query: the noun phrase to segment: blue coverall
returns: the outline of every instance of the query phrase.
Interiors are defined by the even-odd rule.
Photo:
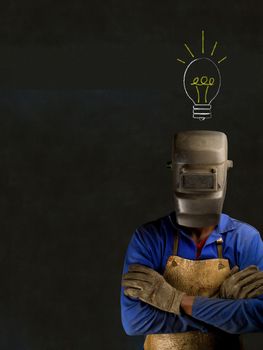
[[[139,300],[125,296],[121,287],[121,310],[123,327],[128,335],[144,335],[158,333],[171,333],[198,330],[206,333],[212,326],[229,333],[237,334],[263,331],[263,295],[252,299],[222,299],[203,297],[196,297],[193,306],[192,317],[185,314],[178,316],[174,314],[160,310]],[[135,230],[128,247],[125,259],[123,273],[127,273],[129,264],[139,264],[147,266],[163,274],[167,260],[172,253],[175,229],[178,229],[179,238],[178,255],[184,258],[194,260],[196,259],[196,246],[193,240],[184,232],[184,228],[176,223],[175,211],[170,214],[142,225]],[[221,214],[220,221],[208,238],[203,248],[199,259],[217,258],[217,251],[216,240],[221,237],[223,241],[223,257],[229,260],[230,268],[236,265],[242,270],[250,265],[256,265],[263,271],[263,243],[259,232],[250,225],[232,218],[225,214]]]

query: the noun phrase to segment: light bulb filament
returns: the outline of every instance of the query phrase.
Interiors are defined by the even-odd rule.
[[[213,86],[215,82],[215,79],[212,77],[208,78],[207,76],[202,76],[201,78],[197,77],[194,78],[191,84],[191,85],[202,86]]]
[[[194,78],[191,84],[193,86],[195,86],[197,94],[197,103],[200,103],[200,92],[199,87],[203,86],[207,87],[205,88],[204,97],[204,102],[207,103],[207,96],[209,88],[209,87],[214,85],[215,83],[215,78],[213,77],[208,78],[208,76],[202,76],[201,78],[197,77]]]
[[[200,95],[199,86],[195,85],[196,90],[197,94],[197,103],[200,103]]]

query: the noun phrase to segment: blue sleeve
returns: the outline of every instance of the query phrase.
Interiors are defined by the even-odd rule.
[[[187,315],[178,316],[171,313],[160,310],[137,299],[135,299],[125,296],[123,292],[123,288],[121,288],[121,312],[122,322],[125,332],[129,335],[142,335],[158,333],[168,333],[183,332],[193,330],[207,331],[206,326],[200,321],[198,321]],[[137,229],[133,235],[127,250],[124,264],[123,273],[128,272],[128,266],[135,263],[147,266],[160,272],[161,258],[165,242],[158,234],[157,230],[149,232],[149,230]]]
[[[218,328],[226,332],[236,334],[263,331],[263,294],[257,298],[233,300],[200,297],[196,297],[193,306],[192,316],[196,319]],[[261,271],[263,268],[263,243],[259,233],[253,228],[248,225],[247,224],[244,232],[240,232],[236,241],[236,247],[237,263],[241,270],[250,265],[257,265]]]
[[[238,334],[263,331],[263,298],[261,295],[259,298],[249,299],[240,299],[236,300],[224,299],[217,299],[202,297],[196,297],[193,306],[192,316],[197,319],[220,329],[226,332],[234,334]]]
[[[250,265],[255,265],[259,267],[259,269],[263,271],[263,243],[260,234],[256,229],[251,226],[246,224],[242,228],[240,233],[237,237],[236,243],[236,247],[237,263],[241,271],[245,268]]]

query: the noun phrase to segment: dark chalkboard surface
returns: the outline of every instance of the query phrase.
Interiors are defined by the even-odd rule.
[[[129,3],[118,0],[89,2],[80,0],[70,1],[13,1],[0,4],[0,65],[1,69],[0,90],[0,162],[1,166],[0,227],[1,236],[0,253],[0,349],[16,350],[140,349],[143,338],[126,336],[120,322],[119,292],[123,258],[132,233],[138,225],[169,213],[173,208],[171,189],[171,172],[164,166],[170,159],[172,137],[175,131],[190,129],[207,129],[223,131],[229,136],[229,156],[234,162],[234,168],[230,171],[228,189],[224,211],[235,218],[248,222],[263,233],[262,214],[263,178],[262,155],[263,146],[262,129],[262,55],[263,39],[262,14],[263,6],[261,2],[197,1],[134,1]],[[184,67],[176,59],[185,56],[185,41],[196,51],[200,50],[201,30],[206,32],[206,46],[213,47],[214,41],[218,41],[217,58],[228,57],[221,65],[222,83],[221,91],[213,104],[213,118],[203,122],[192,119],[192,104],[183,91],[182,80]],[[247,349],[261,349],[263,344],[262,334],[251,334],[244,337]]]

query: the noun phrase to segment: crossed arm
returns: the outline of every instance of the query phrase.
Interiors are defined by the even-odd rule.
[[[121,296],[122,314],[122,322],[127,334],[132,335],[143,335],[151,333],[166,333],[183,332],[193,330],[199,330],[206,332],[211,326],[216,327],[228,333],[236,333],[257,332],[263,330],[263,296],[259,294],[256,298],[246,299],[226,299],[199,297],[195,297],[183,295],[180,302],[182,314],[177,314],[170,310],[161,309],[152,303],[152,299],[148,304],[145,297],[141,299],[136,295],[131,296],[123,294],[128,289],[123,287]],[[124,272],[128,273],[128,266],[135,263],[145,265],[147,264],[150,269],[154,270],[154,266],[151,263],[151,257],[147,255],[147,251],[143,251],[143,256],[140,256],[138,249],[135,255],[127,255],[124,270]]]
[[[251,266],[239,272],[233,272],[231,276],[223,283],[219,292],[220,297],[223,290],[229,298],[235,297],[237,300],[189,296],[173,287],[166,281],[162,275],[150,268],[136,264],[129,266],[129,272],[124,275],[122,285],[125,287],[124,294],[132,298],[138,299],[156,308],[178,316],[182,311],[197,320],[202,321],[209,325],[219,328],[224,331],[231,333],[239,333],[255,331],[260,331],[263,327],[263,318],[262,314],[263,308],[263,301],[255,298],[263,294],[263,272],[258,270],[256,266]],[[250,296],[253,299],[243,299]]]

